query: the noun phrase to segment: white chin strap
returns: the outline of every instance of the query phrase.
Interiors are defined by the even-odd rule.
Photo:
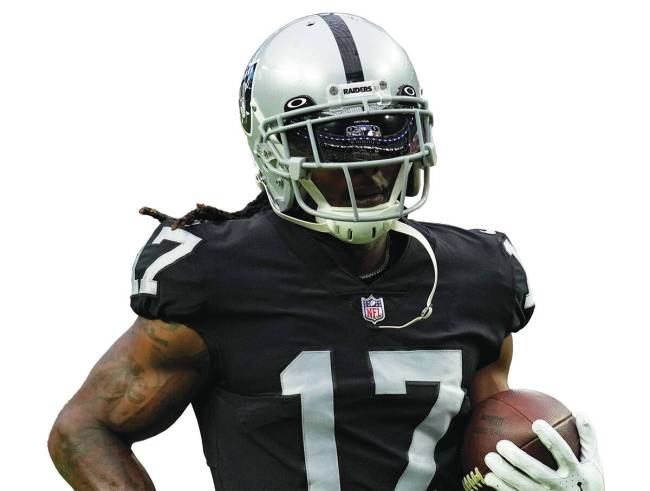
[[[433,284],[427,300],[426,306],[421,312],[419,316],[414,318],[403,325],[380,325],[379,328],[386,328],[399,329],[407,327],[422,320],[429,318],[432,312],[431,304],[437,287],[438,277],[438,269],[436,257],[430,244],[426,238],[416,229],[404,223],[395,220],[390,228],[396,232],[397,232],[409,235],[418,241],[426,250],[431,260],[434,271],[434,275]]]

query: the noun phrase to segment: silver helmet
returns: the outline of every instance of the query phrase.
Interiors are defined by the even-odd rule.
[[[429,168],[436,163],[435,148],[431,138],[432,115],[424,98],[414,69],[404,49],[380,27],[358,16],[338,13],[323,13],[309,16],[293,21],[272,34],[255,53],[247,66],[240,90],[241,121],[257,168],[259,185],[266,191],[273,210],[285,219],[302,226],[329,233],[346,242],[359,244],[371,242],[393,228],[396,221],[422,206],[427,199],[429,184]],[[359,206],[350,176],[364,169],[399,165],[399,170],[392,189],[386,191],[387,199],[374,206]],[[328,201],[310,176],[315,169],[335,169],[343,173],[348,187],[349,206],[335,206]],[[304,220],[289,212],[296,205],[313,218]]]

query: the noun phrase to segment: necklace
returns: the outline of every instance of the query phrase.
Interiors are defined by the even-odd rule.
[[[388,235],[386,241],[386,246],[384,258],[383,262],[379,266],[378,268],[371,272],[363,274],[358,276],[361,280],[366,280],[374,277],[378,275],[383,272],[386,268],[389,262],[390,256],[390,235]]]

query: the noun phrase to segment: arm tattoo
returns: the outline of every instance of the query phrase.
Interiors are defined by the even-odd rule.
[[[154,326],[150,325],[147,325],[144,329],[144,331],[149,338],[156,343],[164,347],[168,347],[169,343],[168,341],[160,337],[156,334],[156,330]]]
[[[76,489],[114,489],[154,490],[153,483],[131,450],[131,443],[160,433],[175,421],[189,403],[198,387],[205,381],[209,366],[209,356],[204,343],[191,335],[183,324],[166,324],[159,321],[147,321],[139,319],[133,327],[123,335],[99,361],[82,387],[63,410],[52,429],[48,445],[52,459],[61,475]]]

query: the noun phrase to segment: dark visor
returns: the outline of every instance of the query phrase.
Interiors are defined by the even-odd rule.
[[[313,124],[313,129],[320,160],[324,162],[352,162],[377,160],[397,157],[410,154],[419,151],[416,122],[412,114],[382,114],[380,115],[353,115],[332,121]],[[308,131],[306,127],[300,127],[286,132],[291,156],[306,157],[308,161],[314,162],[313,153]]]

